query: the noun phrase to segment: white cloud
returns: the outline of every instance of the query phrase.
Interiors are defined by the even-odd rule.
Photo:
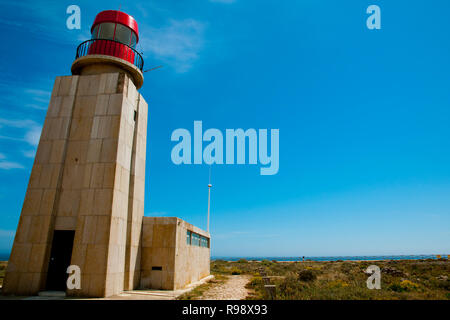
[[[36,122],[32,120],[26,120],[28,119],[22,120],[14,120],[4,119],[0,118],[0,124],[2,124],[9,127],[21,128],[25,128],[36,125]]]
[[[13,169],[22,169],[25,167],[19,163],[15,162],[5,161],[0,161],[0,169],[8,170]]]
[[[0,169],[8,170],[13,169],[21,169],[25,167],[21,165],[22,164],[16,162],[6,161],[7,157],[2,153],[0,153]]]
[[[32,120],[27,119],[21,120],[17,120],[1,119],[0,117],[0,125],[4,125],[4,126],[23,129],[27,129],[24,135],[24,139],[19,139],[12,137],[4,136],[0,136],[1,139],[17,140],[26,142],[32,146],[37,146],[39,142],[40,137],[42,128],[39,124]]]
[[[48,104],[49,100],[50,102],[51,92],[43,90],[31,89],[26,89],[25,92],[26,94],[30,95],[32,99],[38,102],[42,102]]]
[[[42,127],[36,125],[26,132],[24,139],[26,142],[33,146],[37,146],[39,143]]]
[[[173,67],[176,71],[181,73],[186,72],[192,67],[194,62],[199,58],[199,53],[203,47],[204,39],[204,34],[205,24],[193,19],[177,20],[170,19],[168,26],[157,28],[145,26],[141,28],[146,30],[141,33],[147,35],[140,42],[146,55],[150,55],[154,58]]]
[[[42,106],[35,104],[26,104],[25,106],[29,108],[32,108],[38,110],[47,110],[47,107]]]
[[[45,85],[50,88],[52,84],[51,81],[45,80],[36,80],[36,82],[27,84],[20,80],[9,79],[7,80],[0,80],[0,95],[2,95],[3,103],[19,109],[24,106],[28,108],[39,110],[46,110],[51,97],[51,92],[47,90],[36,89],[36,87],[42,87]]]
[[[23,151],[23,155],[28,158],[34,158],[35,154],[36,154],[36,150],[35,149],[33,150],[29,150]]]
[[[32,89],[25,89],[25,92],[30,94],[43,97],[50,98],[51,94],[52,93],[46,90]]]

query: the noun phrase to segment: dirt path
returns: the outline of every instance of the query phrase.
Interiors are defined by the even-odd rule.
[[[213,287],[208,290],[198,299],[201,300],[241,300],[245,299],[248,294],[248,290],[244,287],[250,281],[250,276],[246,275],[231,275],[226,282]]]

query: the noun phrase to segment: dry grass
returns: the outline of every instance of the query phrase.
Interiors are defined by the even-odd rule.
[[[353,300],[370,299],[408,300],[415,299],[450,299],[450,260],[433,260],[378,261],[374,262],[367,261],[313,262],[273,262],[269,261],[255,262],[240,262],[212,261],[211,270],[213,274],[228,274],[237,273],[254,275],[247,287],[255,292],[251,299],[268,299],[259,270],[263,268],[267,275],[271,277],[271,283],[276,285],[276,299],[291,300],[330,299],[334,300],[349,299]],[[371,263],[381,267],[381,290],[369,290],[366,285],[368,275],[364,272]]]

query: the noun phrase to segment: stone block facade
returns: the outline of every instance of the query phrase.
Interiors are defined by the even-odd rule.
[[[56,78],[28,186],[3,286],[3,294],[34,295],[49,288],[49,278],[55,274],[50,267],[55,258],[57,232],[69,232],[70,244],[61,249],[68,254],[66,265],[59,265],[63,278],[68,264],[78,266],[81,271],[81,288],[65,291],[69,296],[92,297],[107,297],[138,288],[177,289],[209,275],[209,234],[177,218],[155,217],[144,217],[145,166],[148,108],[147,104],[127,74],[122,72],[65,76]],[[187,244],[186,239],[187,230],[207,239],[208,247]]]
[[[65,76],[56,78],[32,171],[7,271],[3,292],[19,294],[36,294],[45,288],[53,234],[55,230],[75,230],[71,263],[82,269],[81,289],[68,293],[74,295],[99,297],[117,294],[138,284],[139,260],[138,252],[144,206],[145,166],[148,105],[126,74],[117,72],[93,75]]]

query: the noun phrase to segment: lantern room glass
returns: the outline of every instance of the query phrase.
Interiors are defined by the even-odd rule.
[[[136,44],[137,40],[136,34],[129,28],[121,24],[112,23],[108,22],[104,22],[99,24],[95,26],[92,32],[92,39],[103,39],[114,40],[134,48]]]

